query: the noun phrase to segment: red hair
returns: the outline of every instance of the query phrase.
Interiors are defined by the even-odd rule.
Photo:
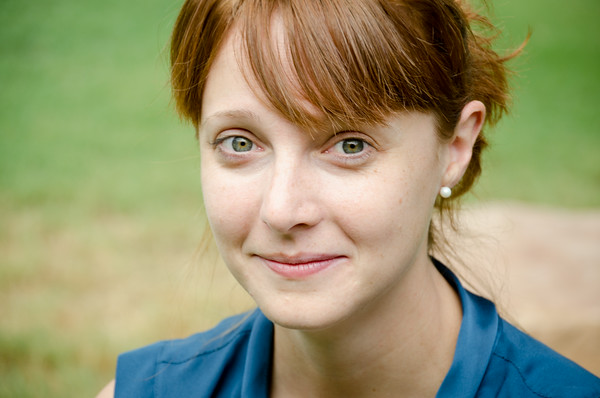
[[[306,108],[307,104],[319,110],[328,123],[347,125],[376,124],[382,122],[393,113],[408,110],[432,112],[436,117],[440,139],[450,139],[462,109],[469,101],[479,100],[487,107],[486,124],[494,124],[507,109],[508,92],[506,60],[512,57],[499,56],[491,47],[492,39],[483,34],[494,30],[486,18],[472,11],[460,0],[186,0],[174,27],[171,46],[171,82],[178,112],[197,127],[200,123],[203,88],[209,71],[222,42],[234,25],[241,34],[245,74],[255,82],[274,108],[290,121],[309,128],[316,128],[322,121]],[[475,143],[472,159],[460,183],[453,188],[453,199],[468,191],[481,171],[481,152],[487,144],[483,131]],[[274,44],[271,29],[274,16],[282,20],[284,46]],[[439,207],[450,207],[451,199],[437,202]]]

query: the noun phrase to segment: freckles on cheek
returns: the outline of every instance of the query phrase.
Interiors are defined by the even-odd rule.
[[[404,198],[400,195],[392,195],[389,191],[385,192],[379,192],[375,189],[365,190],[363,194],[355,195],[352,199],[345,202],[343,206],[338,207],[338,219],[349,237],[358,242],[372,242],[369,244],[378,244],[391,238],[399,233],[402,229],[404,222],[402,215],[403,202]]]
[[[206,213],[214,233],[221,236],[226,235],[229,239],[241,233],[251,225],[251,216],[257,212],[252,205],[253,201],[249,190],[239,189],[234,185],[220,182],[210,181],[203,188]]]
[[[380,175],[378,180],[372,179],[370,184],[362,189],[360,194],[354,196],[354,200],[349,204],[346,219],[348,225],[353,225],[355,233],[360,234],[364,239],[377,244],[382,241],[395,240],[400,238],[408,225],[412,224],[411,220],[410,209],[405,209],[410,189],[404,176],[404,171],[401,169],[391,175]]]

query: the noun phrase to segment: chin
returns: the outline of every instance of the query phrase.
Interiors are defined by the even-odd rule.
[[[337,322],[330,320],[324,319],[321,317],[317,319],[306,316],[299,316],[290,314],[289,316],[280,316],[268,314],[264,315],[275,324],[280,327],[287,329],[310,332],[313,331],[315,332],[329,329],[334,326]]]
[[[258,305],[265,316],[275,324],[283,328],[304,331],[320,331],[330,329],[341,323],[343,320],[348,318],[348,314],[345,313],[338,308],[333,308],[327,309],[320,305],[305,303],[301,305],[284,306],[280,304],[278,305]],[[335,307],[330,302],[329,306]]]

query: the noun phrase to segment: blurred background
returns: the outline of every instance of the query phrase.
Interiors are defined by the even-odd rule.
[[[150,0],[35,0],[0,0],[0,397],[33,397],[94,396],[113,376],[117,353],[161,339],[181,337],[211,326],[224,316],[253,306],[211,252],[198,256],[205,230],[199,182],[199,159],[192,127],[177,120],[169,98],[167,40],[182,1]],[[513,63],[514,111],[490,133],[493,149],[487,154],[483,177],[468,205],[475,229],[480,226],[483,234],[499,232],[494,238],[508,265],[511,296],[508,311],[536,336],[600,375],[600,114],[597,110],[600,86],[600,1],[578,0],[551,6],[544,0],[492,1],[492,18],[504,31],[497,48],[503,52],[518,47],[531,28],[533,35],[523,55]],[[557,270],[549,270],[548,264],[558,260]]]

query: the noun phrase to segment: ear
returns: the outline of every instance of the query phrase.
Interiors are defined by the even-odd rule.
[[[481,130],[485,120],[486,110],[485,105],[479,101],[470,101],[463,109],[461,113],[460,119],[455,128],[453,137],[448,143],[448,164],[443,177],[443,186],[453,187],[459,182],[468,166],[471,158],[474,144]]]

